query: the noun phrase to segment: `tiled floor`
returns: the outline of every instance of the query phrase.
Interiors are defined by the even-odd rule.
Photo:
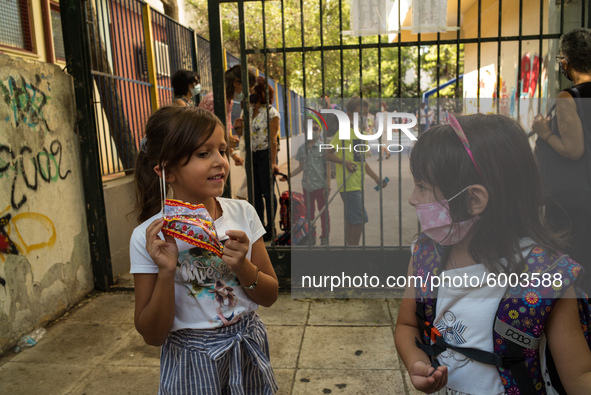
[[[415,394],[419,392],[409,390],[407,375],[394,347],[394,324],[400,300],[353,299],[345,300],[295,300],[285,293],[272,308],[260,308],[259,314],[267,326],[270,341],[271,359],[280,387],[279,394]],[[0,359],[0,394],[155,394],[158,387],[159,349],[145,344],[133,325],[134,297],[132,293],[106,293],[93,296],[48,328],[47,336],[35,347]]]

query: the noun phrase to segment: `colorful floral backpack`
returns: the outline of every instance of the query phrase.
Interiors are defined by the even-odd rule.
[[[423,333],[423,343],[416,339],[417,346],[430,356],[434,368],[440,365],[435,357],[447,349],[451,349],[479,362],[496,366],[507,394],[546,394],[546,385],[541,367],[539,345],[546,321],[557,300],[561,298],[568,287],[574,284],[577,295],[581,325],[587,343],[591,345],[591,334],[588,329],[591,324],[591,310],[588,297],[576,284],[576,280],[583,268],[566,255],[552,255],[539,246],[533,248],[525,259],[524,273],[528,274],[530,279],[532,273],[538,273],[551,281],[542,283],[537,287],[508,287],[498,306],[493,332],[494,352],[488,352],[478,349],[458,347],[447,343],[433,324],[436,313],[437,288],[432,291],[427,285],[429,277],[437,276],[442,272],[446,248],[425,237],[420,237],[413,250],[413,275],[423,278],[425,286],[416,289],[417,319]],[[565,393],[552,360],[549,348],[545,352],[548,371],[554,389],[560,393]],[[551,280],[561,278],[561,284]]]

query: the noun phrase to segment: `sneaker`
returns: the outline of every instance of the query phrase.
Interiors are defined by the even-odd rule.
[[[328,238],[321,238],[320,241],[320,245],[328,245],[329,243],[329,242]]]

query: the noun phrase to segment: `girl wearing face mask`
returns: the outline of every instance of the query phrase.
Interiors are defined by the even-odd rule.
[[[200,80],[200,76],[196,73],[190,70],[181,69],[174,73],[171,79],[171,85],[172,85],[175,97],[171,105],[183,107],[193,105],[190,101],[192,98],[199,95],[201,90]]]
[[[415,185],[409,202],[416,210],[422,230],[414,243],[408,274],[421,279],[423,285],[408,283],[398,316],[395,337],[397,349],[408,370],[412,384],[419,390],[429,393],[460,394],[552,393],[561,381],[567,393],[587,393],[591,385],[591,354],[581,327],[573,285],[582,267],[560,252],[564,241],[549,229],[542,215],[542,197],[539,173],[525,133],[518,123],[504,116],[477,114],[456,119],[450,116],[449,124],[436,126],[420,135],[411,152],[410,166]],[[517,286],[487,282],[491,275],[525,275]],[[561,282],[538,284],[526,281],[534,271],[539,277],[542,273],[559,274]],[[560,378],[543,368],[550,351]]]

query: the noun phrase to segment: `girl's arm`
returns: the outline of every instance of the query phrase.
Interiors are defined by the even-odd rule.
[[[222,258],[236,275],[251,299],[256,303],[269,308],[277,299],[278,295],[278,281],[267,252],[262,238],[259,238],[252,246],[251,260],[245,257],[249,246],[249,240],[247,236],[243,231],[234,230],[230,230],[226,232],[230,239],[225,244]],[[254,289],[245,288],[253,285],[256,281],[256,285]]]
[[[178,256],[178,251],[175,240],[170,236],[164,234],[165,240],[160,239],[158,235],[163,225],[162,219],[156,219],[146,230],[146,249],[159,268],[159,274],[134,274],[135,310],[134,321],[136,329],[142,336],[147,344],[160,347],[164,342],[172,327],[175,315],[175,301],[174,278]]]
[[[545,329],[549,347],[562,383],[568,394],[589,394],[591,387],[591,352],[583,334],[579,317],[578,306],[575,292],[572,285],[561,299],[557,301],[548,319]]]
[[[277,138],[279,127],[279,117],[274,117],[276,118],[271,119],[269,123],[270,131],[269,129],[270,143],[271,164],[273,168],[275,173],[279,172],[279,169],[277,165],[277,151],[278,147]]]
[[[415,293],[413,283],[409,282],[410,285],[406,287],[402,302],[400,307],[395,330],[395,341],[397,350],[403,361],[409,373],[413,385],[416,389],[427,393],[431,393],[437,391],[445,386],[447,382],[447,367],[441,366],[436,370],[431,366],[431,362],[428,356],[415,345],[415,338],[421,340],[421,335],[415,315],[416,310]],[[407,278],[413,275],[412,270],[412,257],[407,274]]]
[[[379,177],[373,170],[366,161],[365,169],[366,173],[379,185],[384,188],[387,184],[387,182],[385,180],[381,181]]]
[[[299,173],[303,171],[303,162],[301,161],[299,161],[298,167],[294,169],[291,173],[290,177],[294,177],[299,174]]]
[[[581,158],[584,152],[584,136],[581,121],[578,115],[575,99],[567,92],[564,91],[559,93],[556,103],[556,110],[557,122],[559,134],[552,134],[548,121],[544,119],[537,119],[532,126],[533,131],[535,132],[551,146],[556,152],[563,156],[573,160],[577,160]]]

